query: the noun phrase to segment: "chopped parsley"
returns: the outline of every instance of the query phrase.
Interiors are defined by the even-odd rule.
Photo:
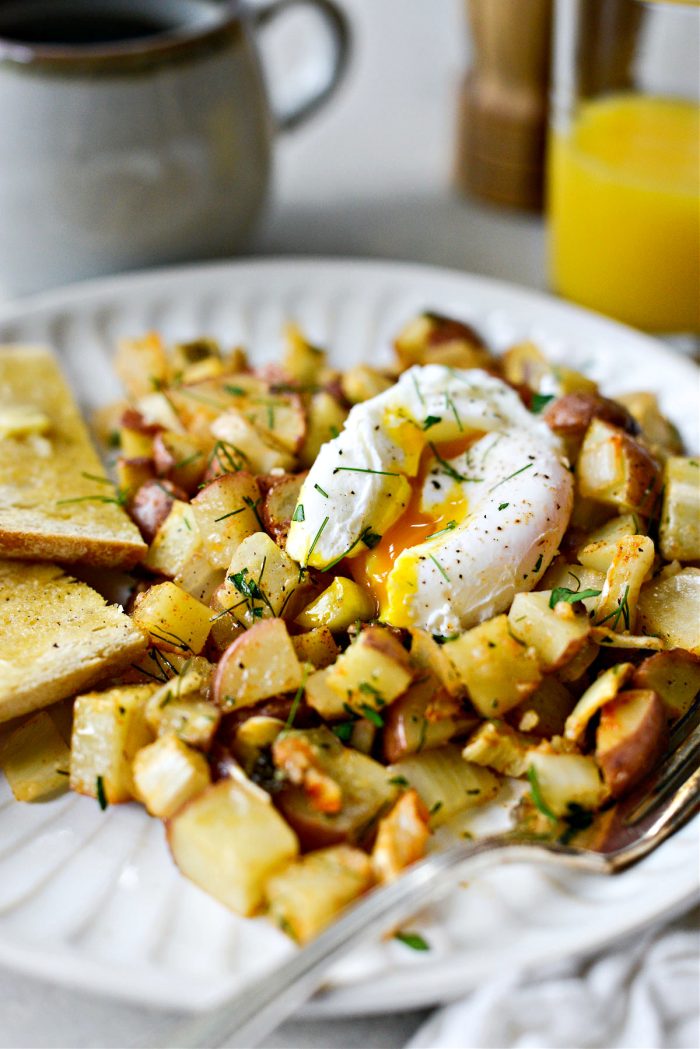
[[[540,414],[546,406],[556,397],[552,394],[546,394],[536,393],[532,395],[530,410],[533,414]]]
[[[305,515],[304,508],[303,504],[299,503],[296,507],[293,514],[292,519],[293,522],[305,522]]]
[[[602,591],[590,588],[582,590],[578,589],[574,590],[563,586],[554,588],[550,596],[549,607],[553,609],[560,602],[565,602],[570,604],[590,598],[599,596]]]
[[[499,504],[498,509],[500,511],[504,510],[506,508],[510,505],[508,501],[503,503]]]
[[[422,427],[423,431],[426,431],[435,425],[439,424],[442,420],[442,418],[437,416],[429,415],[423,420],[423,425]]]
[[[402,775],[398,775],[391,778],[388,782],[392,785],[407,787],[410,785],[408,780]]]
[[[363,532],[360,537],[360,541],[364,543],[369,549],[373,549],[381,541],[382,536],[371,530],[371,526],[368,526]]]
[[[394,934],[394,939],[400,942],[411,949],[417,951],[429,951],[431,948],[425,939],[418,933],[405,931],[399,931]]]
[[[109,803],[106,795],[103,776],[99,775],[96,778],[96,795],[99,806],[102,811],[106,810]]]
[[[359,709],[364,717],[378,728],[384,727],[384,721],[380,714],[372,707],[367,702],[359,705]]]
[[[332,727],[332,731],[341,742],[346,743],[351,739],[354,727],[353,722],[342,722]]]

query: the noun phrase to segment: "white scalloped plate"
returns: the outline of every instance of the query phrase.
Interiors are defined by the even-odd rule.
[[[131,275],[72,287],[0,309],[0,341],[47,342],[57,349],[85,411],[118,396],[109,358],[117,337],[159,327],[167,338],[187,339],[206,333],[250,348],[255,363],[274,359],[280,350],[282,324],[292,318],[341,365],[389,359],[391,335],[418,310],[429,307],[471,321],[499,349],[518,339],[533,338],[551,357],[580,367],[613,393],[635,388],[655,390],[691,448],[698,449],[698,370],[656,341],[590,313],[526,290],[451,271],[376,262],[289,259],[227,264]],[[198,1009],[212,1005],[292,949],[284,938],[262,920],[246,921],[234,917],[179,875],[168,857],[161,825],[135,806],[112,807],[103,815],[94,801],[73,795],[36,807],[15,804],[5,783],[0,786],[0,962],[32,975],[153,1005]],[[310,1013],[332,1015],[388,1011],[446,1001],[508,968],[531,968],[590,951],[684,906],[698,894],[699,824],[697,820],[646,861],[617,879],[599,879],[523,866],[501,867],[460,888],[416,922],[432,949],[418,955],[393,940],[366,947],[331,974],[327,990],[310,1005]]]

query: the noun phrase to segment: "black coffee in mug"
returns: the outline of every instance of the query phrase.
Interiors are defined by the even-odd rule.
[[[129,43],[193,28],[212,20],[212,3],[195,0],[140,0],[139,4],[118,0],[45,0],[22,0],[22,2],[0,3],[0,38],[13,43],[35,46],[76,47],[96,47],[124,43]]]

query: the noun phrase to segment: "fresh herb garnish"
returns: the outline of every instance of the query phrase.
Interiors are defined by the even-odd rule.
[[[611,620],[612,622],[611,629],[616,631],[621,615],[624,619],[625,629],[630,630],[631,615],[628,601],[629,589],[629,584],[627,584],[621,598],[618,598],[618,607],[602,619],[598,621],[595,625],[600,626]]]
[[[339,472],[352,472],[393,477],[401,477],[400,473],[391,471],[377,470],[369,468],[363,468],[340,466],[333,469],[333,474],[337,474]]]
[[[448,582],[450,581],[447,573],[434,556],[431,554],[429,556],[445,580]]]
[[[368,526],[363,532],[360,537],[361,542],[370,549],[376,547],[383,537],[377,533],[372,531],[371,526]]]
[[[534,393],[531,400],[530,411],[534,414],[538,414],[554,399],[555,395],[553,394],[546,394]]]
[[[443,806],[442,800],[437,800],[429,810],[429,815],[431,816],[437,813]]]
[[[286,732],[290,731],[293,726],[297,711],[303,695],[306,683],[307,675],[308,672],[305,666],[301,681],[295,693],[283,731]]]
[[[353,732],[354,726],[353,722],[341,722],[332,727],[332,730],[338,739],[345,743],[351,739]]]
[[[96,795],[100,809],[104,812],[107,808],[109,803],[106,794],[104,784],[103,776],[99,775],[96,778]]]
[[[412,381],[418,397],[422,405],[425,406],[425,399],[421,391],[416,378],[415,374],[411,373]]]
[[[499,504],[498,509],[500,511],[504,510],[506,508],[510,505],[508,501],[503,503]]]
[[[535,564],[534,568],[534,572],[538,572],[540,569],[542,565],[543,559],[543,554],[540,554]]]
[[[223,387],[224,391],[234,396],[244,396],[247,391],[242,387],[235,385],[225,384]]]
[[[569,588],[561,586],[553,589],[549,601],[549,608],[554,609],[556,604],[560,602],[564,602],[572,604],[590,598],[599,596],[602,591],[590,588],[582,590],[573,590]]]
[[[428,415],[423,421],[422,429],[425,431],[438,424],[442,421],[442,417]]]
[[[316,490],[323,496],[327,498],[328,498],[328,494],[319,484],[315,483],[314,486],[315,490]]]
[[[258,511],[258,507],[260,500],[254,501],[250,496],[245,496],[243,499],[244,503],[253,511],[261,531],[265,531],[265,526]]]
[[[307,556],[306,563],[308,565],[314,550],[319,540],[322,533],[329,521],[329,516],[326,516],[324,519],[317,532],[312,543]]]
[[[461,482],[476,482],[480,478],[471,478],[461,474],[446,460],[440,455],[434,443],[430,442],[429,446],[434,456],[443,469],[446,474],[454,480]]]
[[[305,516],[304,507],[301,503],[296,506],[292,519],[293,522],[305,522]]]
[[[457,527],[457,523],[454,519],[446,524],[442,529],[426,537],[426,541],[430,540],[449,532],[453,530]]]
[[[220,516],[214,519],[215,523],[225,520],[229,518],[237,515],[245,511],[246,507],[244,506],[235,510]]]
[[[558,822],[558,818],[549,807],[544,800],[542,796],[536,769],[533,765],[529,765],[527,772],[527,777],[530,784],[532,798],[535,805],[540,812],[553,822]]]
[[[384,721],[380,714],[372,707],[368,704],[364,703],[359,705],[359,709],[362,713],[364,717],[377,727],[380,728],[384,727]]]
[[[197,460],[202,457],[203,453],[201,451],[197,451],[188,457],[177,462],[173,465],[173,469],[181,469],[186,467],[190,465]]]
[[[391,785],[395,785],[404,787],[408,787],[410,785],[408,780],[402,775],[398,775],[390,778],[389,782]]]
[[[498,482],[489,489],[490,492],[494,490],[507,481],[533,467],[534,464],[531,462],[516,470]]]
[[[463,426],[460,418],[458,412],[457,408],[451,396],[446,392],[445,397],[446,407],[450,409],[454,415],[459,431],[463,433]]]
[[[422,952],[431,950],[430,946],[427,942],[420,934],[413,932],[409,932],[399,931],[394,934],[394,939],[402,943],[406,946],[413,950]]]

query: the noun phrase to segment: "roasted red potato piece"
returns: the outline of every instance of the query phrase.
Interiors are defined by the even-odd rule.
[[[667,737],[667,719],[666,708],[656,692],[647,689],[622,692],[603,708],[597,732],[595,757],[603,773],[604,779],[613,797],[620,797],[651,771],[664,749]]]
[[[558,398],[548,405],[543,415],[544,420],[554,432],[563,437],[582,438],[595,417],[622,429],[633,436],[639,432],[639,427],[632,415],[622,404],[597,394],[581,392],[573,392]]]
[[[673,649],[669,651],[660,652],[645,659],[636,669],[631,683],[635,689],[653,690],[657,693],[666,707],[668,717],[675,720],[681,717],[690,707],[700,692],[700,656],[682,649]]]
[[[294,511],[297,505],[299,492],[306,473],[286,474],[278,478],[264,479],[272,481],[267,490],[262,505],[262,518],[266,530],[280,546],[284,547]]]
[[[130,507],[130,515],[139,528],[144,539],[150,544],[153,540],[158,530],[169,514],[175,500],[187,501],[187,494],[167,480],[156,480],[152,479],[147,481],[137,490]]]

